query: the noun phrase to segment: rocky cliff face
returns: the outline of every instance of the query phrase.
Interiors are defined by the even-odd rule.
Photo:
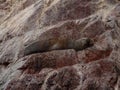
[[[0,0],[0,90],[120,90],[120,44],[120,0]],[[70,40],[77,40],[83,38],[88,38],[93,41],[93,45],[85,48],[81,50],[76,50],[73,48],[66,48],[68,45],[64,48],[60,48],[68,41],[62,41],[63,38],[66,38]],[[35,52],[31,54],[27,55],[24,54],[26,49],[28,46],[33,50],[37,48],[47,48],[44,52]],[[38,40],[41,46],[42,43],[42,47],[40,47],[38,43],[35,44],[35,46],[29,46]],[[49,40],[51,40],[52,46],[49,46]],[[59,50],[56,48],[60,47]],[[56,39],[56,41],[52,39]],[[50,51],[48,47],[50,47]]]

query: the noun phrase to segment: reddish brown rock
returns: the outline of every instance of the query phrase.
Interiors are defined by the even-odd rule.
[[[114,86],[116,85],[118,77],[117,71],[116,71],[114,63],[112,61],[106,60],[105,59],[103,60],[97,61],[88,63],[88,64],[83,65],[80,69],[81,81],[80,85],[77,90],[114,90]],[[78,68],[77,66],[76,68]]]
[[[50,70],[49,68],[46,72],[44,69],[44,73],[41,73],[41,72],[38,74],[26,74],[20,78],[16,80],[13,80],[11,81],[6,89],[7,90],[33,90],[33,89],[36,90],[49,90],[47,89],[52,90],[68,90],[66,89],[72,90],[76,88],[79,84],[79,81],[78,81],[80,77],[79,76],[74,68],[70,67],[67,67],[60,69],[58,71],[54,70],[56,71],[50,71]]]
[[[38,74],[25,74],[18,79],[15,79],[11,81],[11,84],[10,82],[6,89],[7,90],[40,90],[38,89],[42,90],[39,88],[41,88],[48,74],[49,73],[54,70],[51,69],[45,69]]]
[[[95,3],[89,3],[93,0],[85,0],[87,1],[81,0],[70,0],[72,1],[64,0],[65,1],[58,0],[58,2],[55,2],[54,0],[53,5],[49,6],[42,15],[41,20],[40,18],[40,23],[45,26],[48,25],[54,24],[59,22],[62,21],[68,20],[79,19],[84,18],[94,13],[97,9],[97,7]],[[55,3],[57,4],[54,4]]]
[[[78,54],[79,62],[83,62],[86,63],[99,60],[106,58],[108,58],[110,55],[112,51],[111,49],[105,50],[101,50],[94,48],[90,48],[88,49],[87,49],[83,51],[78,52]]]
[[[73,50],[57,50],[59,51],[55,50],[57,51],[53,51],[45,53],[40,53],[27,56],[24,58],[22,59],[26,61],[26,63],[19,69],[26,70],[26,73],[33,73],[40,72],[42,69],[47,68],[51,68],[55,69],[60,68],[66,66],[70,66],[78,63],[77,55],[75,51]]]
[[[78,20],[79,21],[72,20],[66,21],[61,24],[57,24],[56,26],[51,28],[45,32],[39,37],[40,39],[49,38],[55,38],[62,37],[69,38],[78,39],[83,37],[87,37],[95,39],[97,39],[99,35],[103,34],[105,32],[105,28],[104,24],[99,17],[95,16],[96,17],[90,17],[86,19],[80,20],[82,21]],[[93,19],[95,18],[99,19],[96,21],[92,20],[94,21],[90,21]],[[87,26],[87,22],[88,23],[92,24],[89,26]]]
[[[7,87],[6,90],[11,90],[18,89],[23,90],[21,89],[28,90],[34,90],[32,89],[39,90],[74,90],[114,90],[114,87],[117,83],[118,75],[113,62],[104,59],[99,61],[88,63],[90,64],[77,65],[66,67],[61,68],[56,70],[44,69],[38,74],[25,74],[18,79],[11,81]]]

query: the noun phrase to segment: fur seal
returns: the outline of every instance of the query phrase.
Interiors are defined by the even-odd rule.
[[[53,38],[51,39],[38,41],[34,42],[29,45],[25,47],[24,54],[25,55],[27,55],[37,53],[45,52],[53,50],[58,50],[71,49],[75,49],[77,51],[85,49],[93,45],[93,41],[91,39],[87,38],[83,38],[76,40],[65,38]]]

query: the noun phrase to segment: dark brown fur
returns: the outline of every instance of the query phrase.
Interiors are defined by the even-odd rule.
[[[76,51],[84,49],[93,45],[93,41],[87,38],[84,38],[76,40],[65,38],[55,38],[51,39],[38,41],[32,43],[28,46],[25,48],[25,50],[24,54],[27,55],[35,53],[39,53],[53,50],[57,50],[70,49],[75,49]]]

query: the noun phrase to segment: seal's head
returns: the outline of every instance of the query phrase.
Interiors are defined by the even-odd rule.
[[[92,39],[88,38],[86,38],[86,43],[85,44],[89,47],[93,46],[94,42]]]
[[[93,46],[93,40],[92,40],[88,38],[81,38],[83,39],[79,39],[75,41],[74,48],[76,51],[85,49],[89,47]]]

